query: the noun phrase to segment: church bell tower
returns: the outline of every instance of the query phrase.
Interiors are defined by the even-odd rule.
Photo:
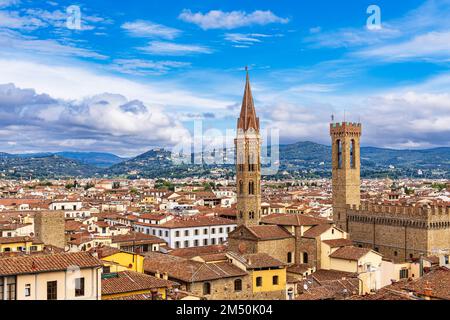
[[[260,148],[261,144],[259,119],[256,115],[250,84],[249,75],[246,67],[247,72],[245,89],[240,116],[237,123],[237,136],[235,140],[236,154],[236,175],[237,197],[237,216],[238,224],[249,226],[259,224],[261,217],[261,177]]]

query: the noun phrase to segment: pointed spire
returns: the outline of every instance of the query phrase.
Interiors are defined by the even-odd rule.
[[[241,110],[240,116],[238,120],[238,129],[242,129],[246,131],[250,128],[252,128],[259,132],[259,119],[256,115],[251,89],[248,70],[248,66],[245,67],[246,73],[246,82],[244,95]]]

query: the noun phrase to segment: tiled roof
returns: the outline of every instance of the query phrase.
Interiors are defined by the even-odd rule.
[[[407,290],[415,293],[419,295],[427,296],[433,298],[441,299],[450,300],[450,269],[443,267],[441,267],[431,271],[427,274],[417,280],[410,282],[408,282],[402,287]]]
[[[117,273],[117,277],[109,277],[102,280],[102,295],[107,295],[123,293],[146,290],[154,289],[159,288],[168,288],[179,285],[175,282],[159,278],[146,274],[129,271],[125,271]]]
[[[136,244],[136,245],[145,243],[146,244],[154,243],[155,244],[160,243],[164,243],[166,242],[162,239],[155,236],[137,232],[133,232],[133,233],[122,235],[113,236],[112,239],[112,243],[118,243],[122,245],[129,245]]]
[[[332,221],[322,218],[314,217],[306,215],[300,214],[273,214],[262,218],[262,223],[269,224],[285,225],[292,226],[312,225],[327,224],[332,224]]]
[[[27,242],[31,242],[34,244],[43,244],[43,242],[38,239],[33,237],[24,236],[20,236],[18,237],[0,237],[0,244],[7,244],[16,243]]]
[[[322,242],[328,245],[332,248],[348,246],[350,246],[352,245],[352,241],[348,239],[334,239],[330,240],[323,240]]]
[[[277,259],[274,258],[266,253],[243,254],[243,255],[233,252],[228,252],[228,255],[232,258],[237,260],[245,265],[247,269],[255,269],[264,268],[281,267],[286,266],[286,264]]]
[[[289,238],[293,237],[293,235],[285,229],[284,228],[277,225],[259,225],[255,226],[249,226],[247,227],[258,239],[263,240],[271,240]]]
[[[222,245],[212,245],[210,246],[194,247],[188,248],[184,248],[176,249],[170,252],[169,254],[175,256],[186,258],[191,258],[197,256],[208,254],[212,254],[221,253],[226,251],[226,246]]]
[[[321,224],[310,228],[310,229],[304,232],[303,237],[310,238],[315,238],[319,236],[333,227],[331,224]]]
[[[351,246],[348,246],[340,248],[331,254],[330,257],[333,258],[351,260],[358,260],[365,255],[371,251],[373,251],[369,248],[362,248]]]
[[[220,279],[223,278],[243,276],[247,274],[246,272],[228,262],[208,263],[199,262],[185,259],[174,256],[166,255],[153,252],[151,253],[147,253],[144,262],[144,271],[153,273],[160,272],[167,272],[170,278],[176,279],[186,282],[196,282]]]
[[[76,253],[69,253],[47,254],[26,256],[22,256],[0,259],[0,276],[24,274],[30,274],[46,272],[61,271],[66,270],[70,267],[76,266],[81,269],[86,268],[93,268],[101,266],[101,262],[90,254],[86,252],[78,252]]]

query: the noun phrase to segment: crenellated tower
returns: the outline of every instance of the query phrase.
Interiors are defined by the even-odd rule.
[[[362,131],[362,127],[360,123],[353,123],[346,122],[342,123],[330,123],[330,133],[332,141],[332,162],[333,218],[336,226],[348,232],[348,224],[347,213],[348,205],[359,206],[361,202],[360,197],[360,139]]]
[[[261,144],[259,119],[256,115],[250,84],[249,75],[247,70],[245,90],[240,115],[237,124],[237,136],[235,140],[236,154],[236,175],[237,197],[237,217],[239,225],[258,225],[261,217],[261,177],[260,148]]]

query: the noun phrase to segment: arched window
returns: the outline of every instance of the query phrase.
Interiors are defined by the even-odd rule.
[[[209,282],[205,282],[203,285],[203,295],[210,295],[211,293],[211,284]]]
[[[355,153],[356,143],[354,139],[351,140],[350,149],[350,164],[351,168],[355,168],[356,166],[356,157]]]
[[[254,183],[255,182],[251,181],[249,183],[249,193],[250,195],[254,195],[255,193],[254,187]]]
[[[243,181],[239,181],[239,194],[243,194],[244,192],[244,186]]]
[[[254,219],[254,212],[249,212],[249,219]]]
[[[236,279],[234,282],[234,291],[238,292],[241,291],[242,291],[242,280],[240,279]]]
[[[339,169],[342,168],[342,142],[339,138],[336,142],[336,146],[337,158],[338,167]]]
[[[309,253],[305,252],[303,254],[303,263],[306,264],[308,263],[308,254]]]

